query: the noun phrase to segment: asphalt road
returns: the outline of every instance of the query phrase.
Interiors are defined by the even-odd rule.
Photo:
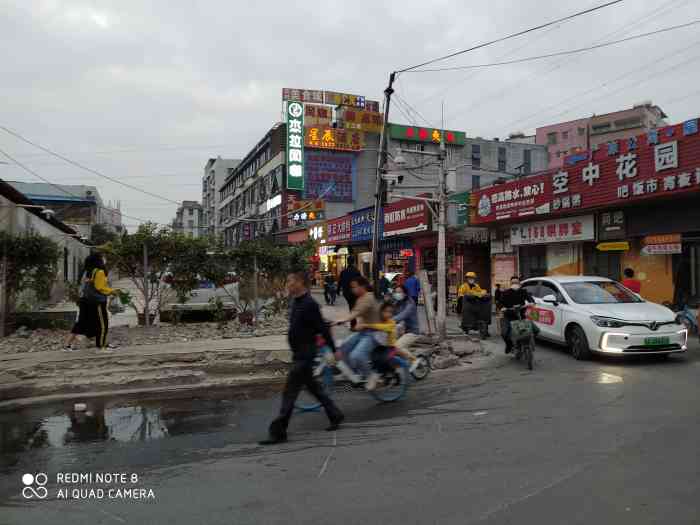
[[[76,425],[69,419],[70,406],[45,407],[0,417],[3,433],[0,484],[0,524],[192,524],[356,523],[361,524],[483,524],[698,523],[700,512],[700,408],[700,351],[696,343],[689,354],[665,360],[653,359],[576,361],[557,348],[539,347],[533,373],[504,355],[494,360],[492,367],[478,372],[450,371],[435,374],[410,390],[408,398],[397,404],[379,406],[361,392],[341,399],[348,421],[338,433],[324,433],[324,417],[316,413],[297,414],[292,422],[290,443],[272,449],[256,446],[279,402],[273,393],[259,399],[241,400],[225,395],[219,398],[131,403],[113,401],[104,414],[107,433],[91,424]],[[137,474],[137,488],[153,489],[155,500],[56,500],[57,488],[117,488],[123,485],[57,485],[56,476],[60,472]],[[47,472],[49,497],[42,501],[22,498],[22,473]]]

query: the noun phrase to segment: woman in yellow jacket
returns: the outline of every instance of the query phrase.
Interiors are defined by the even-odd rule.
[[[70,340],[66,344],[66,350],[72,349],[72,343],[79,334],[88,337],[95,337],[97,349],[116,348],[107,343],[108,323],[107,301],[103,302],[88,302],[82,297],[79,304],[79,311],[78,320],[73,328]],[[84,276],[86,283],[92,283],[96,291],[107,297],[118,294],[120,290],[108,287],[107,274],[105,262],[103,256],[97,252],[89,256],[85,262],[85,272]]]

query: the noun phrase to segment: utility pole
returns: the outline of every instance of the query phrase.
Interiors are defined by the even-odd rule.
[[[437,258],[437,291],[438,295],[437,300],[437,328],[438,336],[441,341],[445,340],[447,334],[446,329],[447,303],[446,305],[447,285],[446,250],[446,212],[448,204],[447,199],[447,189],[446,184],[447,180],[445,134],[443,129],[441,135],[439,156],[440,164],[440,174],[438,184],[438,235]]]
[[[144,280],[144,326],[146,327],[150,326],[149,303],[149,287],[148,276],[149,272],[148,261],[148,251],[147,244],[148,243],[144,242],[143,247],[143,258]]]
[[[11,234],[7,231],[7,236],[3,237],[3,243],[2,258],[1,262],[2,268],[0,275],[0,337],[4,337],[5,335],[6,316],[8,295],[7,292],[7,266],[8,262],[7,255],[7,238]]]
[[[383,198],[386,192],[386,186],[382,176],[385,169],[387,159],[389,123],[388,124],[391,97],[394,91],[393,86],[397,73],[393,72],[389,75],[389,82],[387,87],[384,92],[384,118],[379,148],[376,175],[375,204],[372,243],[372,278],[375,294],[379,291],[379,269],[380,265],[379,256],[379,248],[381,229],[381,211]]]

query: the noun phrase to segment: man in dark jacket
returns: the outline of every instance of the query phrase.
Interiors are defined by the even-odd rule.
[[[355,260],[354,256],[349,256],[347,260],[348,266],[340,273],[338,286],[348,305],[350,312],[353,309],[357,298],[352,292],[351,283],[355,278],[362,277],[359,271],[355,266]]]
[[[511,280],[511,284],[510,288],[502,292],[499,303],[503,309],[503,330],[502,334],[506,345],[505,351],[506,355],[512,351],[513,345],[511,338],[511,321],[519,319],[517,309],[524,306],[528,303],[534,303],[534,299],[525,289],[521,288],[519,276],[513,276]]]
[[[319,383],[313,376],[314,359],[318,351],[316,339],[320,335],[335,352],[335,346],[327,324],[322,318],[319,305],[311,296],[308,289],[308,278],[304,272],[291,272],[287,278],[287,287],[293,302],[290,311],[288,342],[293,354],[293,360],[282,397],[282,402],[279,415],[270,425],[268,439],[260,442],[261,446],[287,442],[287,428],[294,409],[295,402],[302,388],[306,387],[309,392],[318,399],[323,406],[330,421],[329,431],[337,430],[344,418],[343,414],[326,394]]]

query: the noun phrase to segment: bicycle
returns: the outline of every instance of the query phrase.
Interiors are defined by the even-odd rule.
[[[523,357],[526,364],[529,370],[533,370],[534,366],[534,361],[535,339],[536,328],[533,322],[524,315],[528,306],[517,306],[510,308],[504,308],[503,311],[512,311],[516,313],[518,319],[510,321],[505,320],[505,322],[510,322],[510,338],[513,343],[515,351],[515,357],[518,361]]]
[[[381,347],[373,351],[372,364],[372,369],[381,375],[376,389],[367,392],[376,400],[384,403],[398,401],[404,397],[408,388],[409,376],[409,365],[405,360],[396,354],[393,348]],[[336,397],[340,394],[360,389],[364,390],[364,383],[353,384],[336,365],[333,351],[329,346],[323,345],[315,359],[314,374],[325,392],[330,397]],[[304,389],[295,403],[295,407],[302,411],[314,411],[319,409],[322,405]]]

